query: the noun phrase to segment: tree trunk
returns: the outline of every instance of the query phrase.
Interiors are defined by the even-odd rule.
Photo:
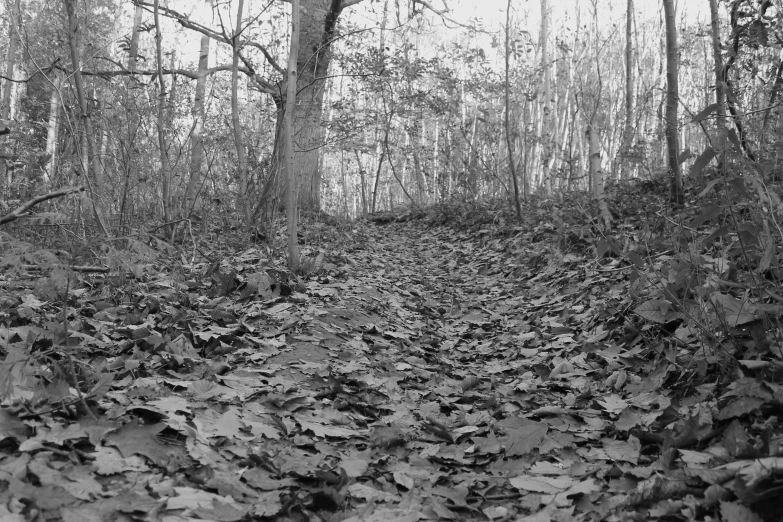
[[[679,161],[678,162],[679,152],[678,107],[678,48],[674,5],[672,0],[663,0],[665,18],[666,34],[667,89],[666,110],[666,130],[667,156],[671,187],[671,201],[676,204],[682,204],[684,200],[682,189],[682,182]]]
[[[325,83],[332,56],[331,46],[337,21],[343,8],[358,2],[335,0],[302,0],[301,39],[297,61],[298,78],[297,83],[298,102],[295,109],[293,133],[296,144],[295,159],[295,169],[302,177],[300,201],[303,208],[315,210],[320,209],[321,175],[319,158],[324,139],[324,130],[322,122]]]
[[[604,195],[603,178],[603,171],[601,165],[601,159],[599,134],[592,121],[588,125],[587,132],[589,139],[590,168],[592,184],[592,194],[598,205],[600,216],[603,222],[604,231],[608,231],[611,227],[612,218]]]
[[[169,223],[172,219],[171,210],[171,175],[167,148],[166,143],[165,129],[166,123],[165,119],[166,97],[167,92],[163,73],[162,58],[162,35],[160,27],[159,14],[159,0],[154,0],[154,20],[156,31],[155,35],[156,49],[157,75],[159,89],[157,103],[157,130],[160,160],[161,166],[161,178],[163,217],[165,223]]]
[[[5,120],[9,120],[12,112],[12,92],[17,88],[16,84],[13,80],[17,79],[17,74],[18,55],[21,48],[21,43],[19,31],[21,26],[21,0],[10,0],[8,8],[9,28],[9,43],[7,51],[6,61],[5,78],[2,100],[2,106],[0,106],[0,119]],[[0,159],[0,189],[6,185],[6,182],[10,183],[11,179],[7,179],[8,173],[6,166],[5,160]],[[10,155],[10,152],[4,146],[2,151],[4,155]],[[0,144],[9,139],[5,136],[0,136]]]
[[[441,176],[439,159],[440,157],[439,153],[440,141],[440,120],[435,121],[433,150],[432,157],[431,184],[432,200],[436,203],[439,199],[439,194],[438,187],[440,186]]]
[[[297,203],[298,174],[294,160],[293,137],[293,122],[296,103],[298,66],[297,59],[299,53],[300,21],[300,0],[292,0],[291,33],[291,39],[289,51],[287,82],[283,136],[284,148],[284,156],[282,165],[287,183],[287,200],[286,209],[288,244],[288,259],[289,267],[293,272],[299,268],[299,254],[297,232],[297,216],[298,212]]]
[[[132,76],[128,76],[125,82],[125,90],[124,99],[125,109],[128,116],[125,125],[125,135],[118,142],[117,158],[122,158],[124,164],[122,168],[124,176],[119,212],[123,219],[126,213],[127,205],[131,184],[131,173],[135,171],[134,166],[136,147],[136,137],[140,127],[140,119],[136,104],[135,90],[131,87],[137,84],[137,80]],[[140,33],[144,10],[138,3],[135,8],[127,65],[127,69],[132,72],[136,70]]]
[[[243,142],[241,122],[239,117],[238,98],[238,75],[241,26],[243,7],[243,0],[238,1],[236,24],[232,40],[233,48],[233,60],[231,90],[231,110],[234,142],[237,154],[237,168],[239,184],[238,204],[240,212],[246,224],[250,224],[252,219],[248,197],[249,186],[246,155]]]
[[[504,58],[504,71],[505,75],[504,82],[504,125],[508,156],[509,170],[514,190],[514,203],[518,218],[521,222],[522,218],[522,213],[514,152],[514,137],[512,133],[510,93],[511,88],[510,83],[510,13],[512,0],[507,0],[506,13],[505,35]]]
[[[378,165],[376,171],[371,203],[371,213],[374,213],[376,210],[378,192],[379,188],[383,162],[386,154],[386,149],[379,143],[377,147],[378,157],[379,155]],[[389,128],[388,123],[385,130],[386,136],[388,136]]]
[[[552,134],[551,79],[551,65],[549,62],[548,43],[549,21],[549,4],[548,0],[541,0],[541,44],[542,56],[541,60],[543,76],[543,98],[541,167],[542,185],[543,190],[546,195],[551,194],[551,180],[550,163],[553,152],[552,149]]]
[[[199,193],[202,183],[204,150],[202,133],[205,114],[205,106],[204,102],[206,89],[207,72],[209,59],[210,37],[203,34],[201,38],[197,75],[192,113],[194,121],[191,136],[191,150],[189,166],[190,175],[186,189],[185,200],[184,216],[189,216],[194,209],[198,209]],[[205,0],[205,6],[212,10],[212,0]]]
[[[625,94],[625,124],[623,140],[621,151],[621,174],[623,179],[627,179],[630,175],[630,164],[628,158],[623,158],[622,155],[630,153],[633,146],[634,140],[633,109],[634,111],[634,84],[632,32],[632,26],[634,11],[633,0],[627,0],[626,27],[626,47],[625,51],[626,71]]]
[[[361,194],[362,208],[362,214],[366,214],[368,209],[367,206],[366,174],[366,172],[362,165],[361,159],[358,148],[354,150],[359,171],[360,181]]]
[[[413,165],[414,176],[416,180],[418,196],[415,200],[420,204],[426,203],[427,199],[427,185],[424,176],[419,149],[420,137],[407,135],[407,140],[410,147]]]
[[[49,186],[55,178],[57,163],[57,142],[59,127],[59,119],[61,99],[60,92],[63,78],[61,72],[57,70],[54,73],[55,77],[52,83],[52,92],[50,96],[50,102],[47,132],[46,151],[48,158],[44,174],[44,184]]]
[[[711,37],[714,65],[715,87],[715,95],[717,106],[718,121],[716,126],[720,129],[725,128],[726,120],[725,86],[724,67],[721,50],[720,31],[720,25],[717,0],[709,0],[711,19]]]
[[[88,156],[83,161],[83,172],[91,194],[93,211],[97,223],[102,233],[108,236],[109,232],[105,225],[104,206],[104,186],[102,176],[96,160],[96,148],[92,129],[92,125],[81,71],[80,50],[80,39],[81,35],[76,12],[76,0],[64,0],[67,15],[68,27],[68,41],[72,64],[74,71],[73,75],[80,111],[80,117]],[[93,176],[93,183],[90,182],[90,172]]]
[[[133,26],[132,29],[127,68],[131,71],[135,71],[138,52],[139,40],[139,30],[142,21],[143,9],[141,4],[136,4],[135,9]]]

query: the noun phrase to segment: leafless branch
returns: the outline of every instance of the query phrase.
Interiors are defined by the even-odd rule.
[[[7,215],[0,217],[0,225],[13,221],[21,217],[29,210],[35,206],[45,201],[61,197],[72,193],[84,191],[84,186],[80,186],[78,187],[68,187],[39,196],[36,197],[26,202]]]

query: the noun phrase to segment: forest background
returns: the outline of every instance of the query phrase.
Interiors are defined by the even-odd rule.
[[[605,182],[666,177],[668,87],[665,13],[659,3],[615,1],[535,2],[482,2],[481,6],[456,5],[452,11],[426,2],[303,2],[297,102],[293,120],[294,158],[301,208],[350,218],[401,205],[423,205],[455,198],[473,200],[501,197],[519,201],[536,192],[551,194],[590,188],[598,199]],[[155,218],[167,224],[210,215],[264,231],[283,204],[285,187],[279,161],[290,28],[290,3],[188,2],[42,2],[5,1],[2,122],[10,133],[4,137],[1,173],[4,211],[45,191],[85,185],[85,197],[53,204],[66,220],[108,232]],[[707,137],[693,116],[714,103],[716,79],[709,5],[682,4],[672,16],[681,51],[675,51],[679,84],[676,129],[681,137],[677,165],[687,170],[707,146]],[[750,132],[768,134],[776,112],[760,105],[778,92],[773,54],[751,31],[749,44],[731,55],[738,83],[728,101],[748,107]],[[716,3],[719,26],[726,40],[737,18],[753,17],[754,2]],[[595,138],[592,151],[587,128]]]

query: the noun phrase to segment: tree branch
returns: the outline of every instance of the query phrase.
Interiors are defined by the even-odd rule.
[[[67,195],[76,192],[80,192],[84,190],[84,186],[80,186],[76,187],[68,187],[39,196],[23,204],[7,215],[0,217],[0,225],[14,221],[22,216],[33,207],[45,201]]]
[[[413,4],[419,4],[423,7],[431,11],[440,17],[444,20],[452,23],[458,26],[465,28],[471,29],[475,29],[475,28],[457,21],[446,15],[451,11],[445,3],[445,0],[444,1],[444,9],[437,9],[433,6],[426,0],[413,0]]]
[[[267,60],[274,69],[278,72],[282,74],[286,74],[286,69],[280,66],[277,62],[271,55],[265,47],[255,42],[251,41],[245,41],[244,44],[256,48],[262,52]]]
[[[175,20],[184,27],[198,32],[218,41],[221,41],[227,44],[231,43],[226,36],[198,23],[191,20],[185,15],[167,7],[159,6],[159,11],[166,16]],[[133,4],[141,6],[151,13],[154,8],[154,4],[140,0],[132,0]]]
[[[125,76],[155,76],[159,72],[155,70],[138,70],[131,71],[115,61],[104,57],[97,57],[118,66],[120,70],[99,70],[95,71],[83,70],[81,75],[107,78]],[[201,72],[185,69],[173,69],[163,68],[163,75],[179,75],[196,81],[201,74],[210,75],[219,72],[232,70],[233,66],[227,64],[223,65],[214,66]],[[273,84],[261,77],[253,70],[247,67],[239,67],[239,71],[251,78],[257,85],[260,91],[268,94],[273,95],[277,92]],[[72,72],[62,67],[57,68],[70,75]]]

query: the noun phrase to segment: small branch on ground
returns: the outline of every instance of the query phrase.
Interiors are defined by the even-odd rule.
[[[68,187],[39,196],[23,204],[7,215],[0,217],[0,225],[14,221],[25,215],[33,207],[45,201],[61,197],[72,193],[84,191],[84,186],[80,186],[78,187]]]

